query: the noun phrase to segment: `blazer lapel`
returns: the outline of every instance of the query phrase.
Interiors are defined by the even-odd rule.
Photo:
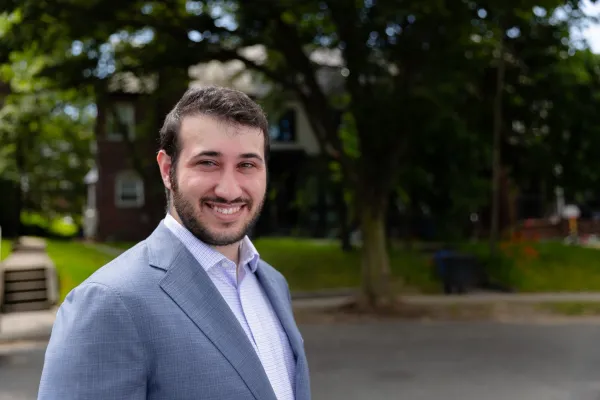
[[[286,291],[281,284],[277,282],[273,271],[270,270],[272,267],[261,261],[259,267],[256,271],[258,279],[262,286],[287,335],[296,359],[296,371],[295,382],[296,400],[306,400],[310,399],[310,389],[308,367],[302,338],[296,325],[290,303]]]
[[[160,282],[160,286],[216,347],[237,371],[255,397],[260,400],[276,400],[275,395],[260,361],[255,351],[242,328],[227,304],[204,270],[181,242],[161,223],[148,240],[151,265],[167,270],[165,276]]]

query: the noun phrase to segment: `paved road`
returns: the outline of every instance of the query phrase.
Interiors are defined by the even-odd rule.
[[[16,346],[10,349],[0,345],[0,400],[29,400],[36,399],[39,380],[42,370],[45,345],[41,344],[36,345]]]
[[[600,399],[600,325],[521,325],[478,323],[439,323],[423,324],[394,322],[364,325],[304,326],[303,331],[312,369],[312,379],[315,399],[344,400],[360,399],[465,400],[483,399],[488,400],[596,400]]]
[[[339,400],[370,399],[449,400],[600,400],[600,324],[565,324],[543,325],[475,323],[438,323],[386,322],[357,325],[302,325],[302,329],[311,367],[314,400]],[[0,350],[0,400],[34,400],[43,360],[43,345],[32,349]]]

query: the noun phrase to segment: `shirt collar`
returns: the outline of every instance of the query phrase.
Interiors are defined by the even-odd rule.
[[[164,224],[185,246],[202,266],[207,271],[214,266],[219,264],[226,259],[226,257],[208,245],[198,239],[186,228],[176,220],[168,212],[164,219]],[[248,265],[253,274],[257,270],[260,255],[249,238],[246,236],[241,240],[240,251],[240,265]]]
[[[241,265],[247,264],[252,272],[253,273],[255,272],[258,266],[258,262],[260,257],[258,252],[248,236],[245,236],[241,242],[240,251],[240,257]]]

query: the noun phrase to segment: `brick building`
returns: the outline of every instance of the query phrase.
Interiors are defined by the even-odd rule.
[[[143,239],[149,234],[164,215],[166,205],[163,186],[155,160],[157,136],[147,139],[138,137],[138,127],[152,118],[144,106],[144,100],[154,90],[152,80],[143,81],[132,75],[122,75],[111,83],[109,94],[97,102],[96,143],[96,165],[85,178],[88,190],[86,208],[84,212],[84,233],[86,237],[100,241],[135,241]],[[328,184],[329,174],[324,173],[317,141],[301,104],[290,97],[281,104],[281,111],[270,122],[271,152],[269,160],[269,196],[254,232],[258,235],[290,234],[302,226],[307,234],[319,237],[336,225],[334,206]],[[257,81],[252,73],[245,71],[239,62],[212,62],[190,68],[190,86],[200,86],[212,84],[237,88],[259,100],[269,91],[269,87]],[[299,193],[306,193],[303,206],[297,206],[296,200]],[[332,82],[331,76],[322,75],[324,82]],[[137,154],[137,164],[131,153]],[[152,129],[158,133],[159,125]]]

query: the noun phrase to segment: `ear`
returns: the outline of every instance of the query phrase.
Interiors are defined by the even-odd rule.
[[[172,160],[170,156],[166,154],[165,150],[160,150],[157,155],[157,161],[164,186],[171,191],[170,173],[172,166]]]

